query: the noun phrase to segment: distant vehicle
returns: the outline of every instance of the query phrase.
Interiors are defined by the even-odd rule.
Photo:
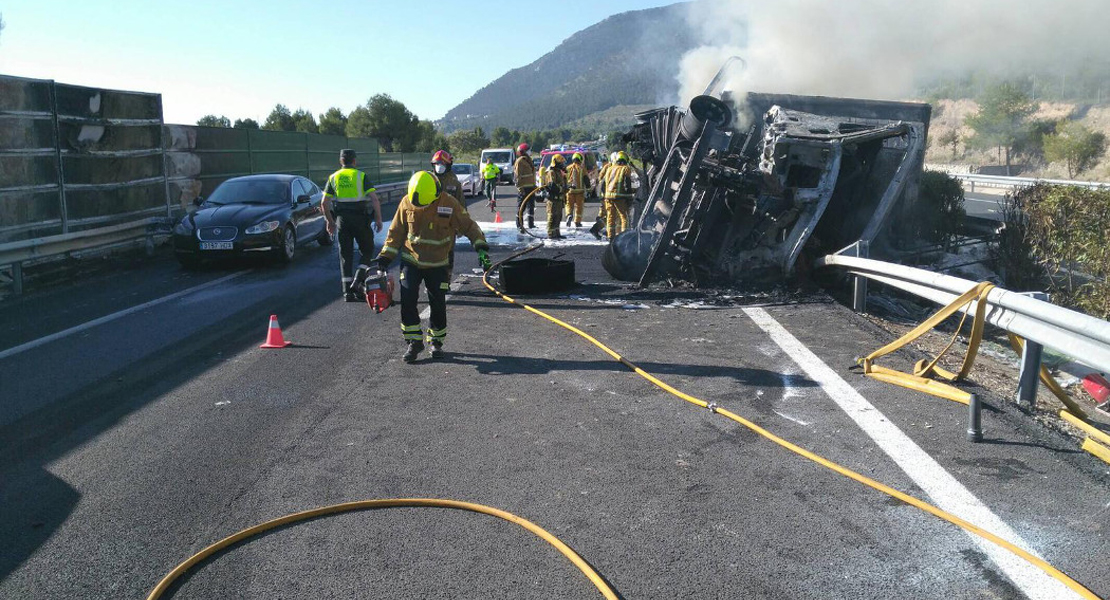
[[[486,149],[481,152],[479,164],[484,166],[487,158],[492,158],[494,164],[501,168],[501,172],[499,179],[499,183],[512,183],[513,171],[513,165],[515,158],[515,151],[512,149],[503,149]]]
[[[454,163],[452,169],[458,178],[463,190],[464,196],[478,195],[482,190],[482,178],[480,172],[473,164],[467,163]]]
[[[292,175],[268,174],[232,178],[220,184],[208,199],[198,198],[194,202],[199,210],[183,217],[173,229],[173,244],[176,258],[186,268],[194,267],[206,259],[218,259],[247,255],[265,255],[286,263],[293,261],[299,244],[315,241],[326,247],[334,242],[328,233],[321,205],[323,194],[318,186],[306,178]]]
[[[592,199],[596,198],[595,188],[603,159],[597,151],[592,150],[565,148],[556,150],[545,150],[541,152],[540,162],[537,168],[538,178],[542,178],[542,175],[550,165],[554,155],[559,154],[563,155],[569,165],[574,154],[578,153],[582,154],[591,185],[587,190],[587,198]]]

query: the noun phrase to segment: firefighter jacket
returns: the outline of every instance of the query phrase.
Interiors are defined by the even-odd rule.
[[[567,174],[563,171],[553,167],[544,171],[543,178],[543,184],[544,188],[548,193],[548,200],[563,200],[568,189],[567,180]]]
[[[500,175],[501,171],[500,167],[495,164],[491,163],[483,164],[481,171],[482,175],[485,180],[491,180],[496,178]]]
[[[571,163],[567,168],[566,176],[568,183],[569,189],[575,191],[584,191],[589,185],[589,178],[585,168],[581,164]]]
[[[465,198],[462,186],[456,174],[453,171],[449,170],[442,174],[436,175],[441,184],[443,191],[453,196],[461,203],[465,206]]]
[[[514,162],[514,177],[518,188],[536,187],[535,169],[530,156],[522,155]]]
[[[608,199],[630,199],[634,197],[634,193],[632,187],[632,171],[631,167],[627,165],[614,164],[611,166],[607,166],[604,174],[602,178],[603,194],[603,198]]]
[[[450,253],[457,235],[464,235],[470,239],[475,250],[488,250],[489,246],[479,226],[469,215],[464,206],[448,193],[442,192],[436,200],[427,206],[414,205],[407,194],[401,202],[389,229],[380,257],[391,259],[400,254],[401,260],[419,268],[447,267],[450,261]]]

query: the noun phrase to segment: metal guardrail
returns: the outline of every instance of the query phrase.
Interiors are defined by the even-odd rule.
[[[154,235],[169,222],[163,218],[149,218],[132,222],[71,233],[36,238],[3,244],[0,244],[0,266],[11,265],[13,290],[15,295],[22,295],[23,287],[22,263],[29,261],[99,248],[145,238],[152,244]],[[397,182],[378,186],[376,191],[382,204],[391,204],[400,201],[407,191],[407,182]]]
[[[1077,361],[1104,372],[1110,372],[1110,323],[1027,295],[995,287],[987,296],[987,322],[1019,336],[1030,342],[1053,348]],[[819,267],[835,266],[845,268],[854,275],[883,283],[940,304],[947,305],[976,285],[973,281],[907,266],[851,256],[829,255],[817,261]],[[973,312],[977,303],[973,303],[963,311]]]
[[[969,192],[975,192],[975,186],[1010,189],[1027,186],[1037,183],[1044,183],[1053,185],[1072,186],[1094,189],[1110,189],[1110,182],[1099,182],[1064,180],[1036,178],[1001,176],[975,174],[949,173],[949,175],[971,186]]]
[[[152,239],[159,225],[164,225],[167,220],[160,218],[149,218],[143,220],[83,231],[24,240],[0,245],[0,265],[11,265],[13,290],[15,295],[21,295],[23,286],[22,262],[45,258],[127,242],[147,237],[152,245]]]

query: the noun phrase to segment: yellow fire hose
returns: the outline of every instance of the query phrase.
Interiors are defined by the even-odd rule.
[[[488,272],[483,276],[483,283],[492,292],[507,302],[518,306],[580,336],[647,381],[680,399],[723,416],[747,428],[780,446],[811,461],[873,489],[913,506],[991,542],[1011,552],[1065,585],[1087,600],[1102,600],[1097,595],[1046,561],[1001,538],[996,535],[924,501],[879,482],[827,459],[775,435],[741,416],[678,390],[634,364],[606,345],[578,328],[506,295],[489,283]],[[543,245],[533,245],[498,262],[495,267],[539,248]]]
[[[518,525],[528,530],[554,547],[575,565],[591,582],[607,600],[618,600],[617,594],[593,568],[567,545],[539,526],[523,518],[502,510],[484,505],[454,500],[421,498],[367,500],[337,504],[291,514],[250,527],[223,539],[207,547],[180,564],[162,579],[148,596],[147,600],[158,600],[174,582],[190,569],[219,551],[269,530],[299,522],[345,512],[402,507],[431,507],[464,510],[493,516]]]

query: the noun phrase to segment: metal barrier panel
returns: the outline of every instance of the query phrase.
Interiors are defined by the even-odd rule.
[[[59,185],[59,166],[55,135],[52,82],[0,76],[0,243],[62,233],[62,191]]]
[[[308,176],[307,134],[302,132],[255,130],[249,130],[251,163],[253,173],[281,173]]]
[[[317,134],[306,134],[308,170],[308,177],[322,187],[330,175],[339,168],[339,150],[346,148],[347,139],[345,136]],[[371,158],[359,152],[358,161],[359,167],[362,168],[363,162]]]

